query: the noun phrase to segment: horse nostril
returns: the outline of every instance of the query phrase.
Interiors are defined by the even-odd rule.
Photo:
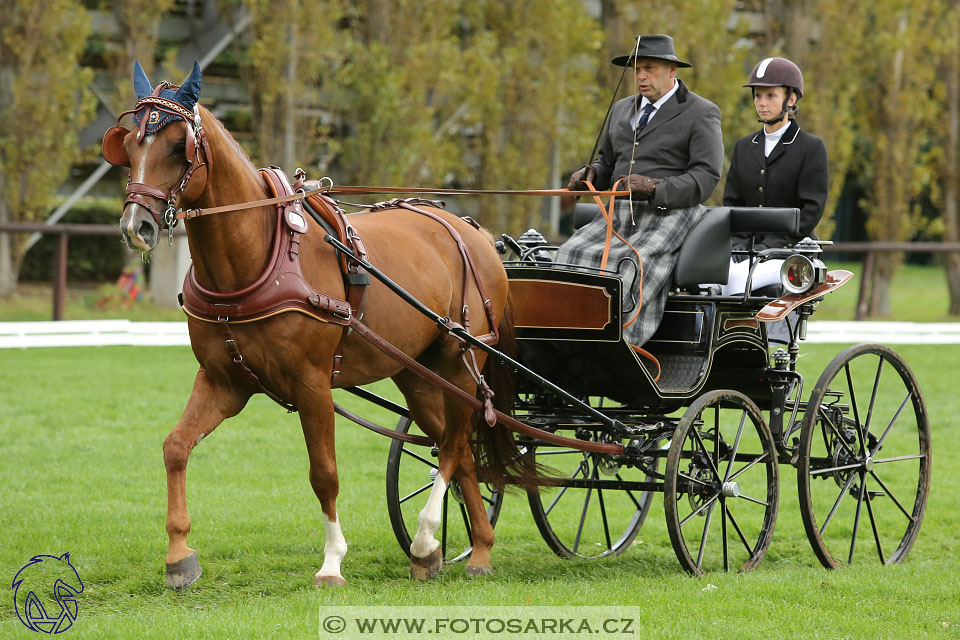
[[[151,246],[154,244],[155,234],[155,230],[153,226],[146,221],[140,223],[138,230],[138,234],[147,244]]]

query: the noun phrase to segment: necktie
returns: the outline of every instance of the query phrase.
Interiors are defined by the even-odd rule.
[[[652,103],[648,103],[643,109],[640,117],[638,120],[635,132],[637,135],[645,127],[648,121],[650,116],[654,109],[654,105]]]

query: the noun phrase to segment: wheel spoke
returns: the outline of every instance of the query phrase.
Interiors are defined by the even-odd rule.
[[[769,503],[756,499],[745,494],[741,493],[738,497],[738,499],[743,499],[753,503],[767,507],[769,506]]]
[[[833,432],[837,441],[843,446],[852,457],[858,457],[856,452],[846,441],[840,432],[839,429],[825,412],[822,412],[821,415],[823,420],[830,428]],[[830,445],[826,438],[826,431],[824,432],[825,447],[829,453]],[[821,412],[824,407],[820,407]]]
[[[742,410],[741,418],[737,433],[726,472],[726,476],[723,481],[724,482],[729,481],[730,474],[734,463],[741,439],[747,416],[747,410]],[[718,441],[719,439],[719,432],[718,434]]]
[[[844,364],[844,368],[851,400],[851,406],[854,417],[854,423],[856,427],[859,442],[861,447],[860,451],[865,451],[863,431],[863,426],[860,420],[857,401],[850,368],[849,362]]]
[[[592,487],[587,489],[587,493],[585,498],[581,515],[573,547],[573,552],[576,553],[578,549],[582,533],[585,523],[588,508],[592,492]]]
[[[837,498],[824,523],[819,530],[820,536],[822,537],[827,527],[830,523],[841,501],[848,491],[855,475],[851,473]]]
[[[689,514],[681,522],[680,520],[679,526],[682,528],[689,520],[698,515],[705,509],[709,507],[716,501],[719,496],[719,492],[708,499],[695,510]]]
[[[871,421],[877,395],[882,372],[885,359],[880,356],[875,380],[869,405],[866,421],[864,424],[864,432],[867,433],[870,429]]]
[[[418,460],[431,467],[432,468],[437,469],[438,465],[426,458],[406,448],[402,448],[401,452]]]
[[[698,568],[702,568],[702,562],[704,554],[714,507],[717,502],[713,502],[707,512],[699,547],[696,565]]]
[[[749,462],[743,467],[729,477],[728,481],[732,481],[734,480],[758,463],[762,461],[769,455],[765,452]]]
[[[583,452],[579,450],[572,449],[560,450],[554,450],[553,449],[546,451],[538,451],[537,454],[538,456],[553,455],[572,454],[570,453],[578,454],[582,454]]]
[[[447,529],[448,519],[447,515],[448,509],[448,504],[449,490],[444,495],[442,505],[442,528],[441,547],[444,558],[447,556]]]
[[[833,473],[839,471],[850,470],[858,468],[862,466],[862,463],[854,463],[835,467],[824,468],[812,470],[809,473],[810,476],[823,475],[821,474]]]
[[[908,513],[901,503],[877,475],[875,471],[871,470],[870,474],[877,482],[886,493],[900,509],[903,514],[913,523],[914,521],[912,514]]]
[[[564,494],[569,487],[563,486],[550,505],[544,512],[545,515],[549,515],[549,514]],[[576,478],[583,470],[583,464],[581,463],[574,472],[568,479],[572,480]]]
[[[923,454],[914,454],[910,455],[907,455],[881,459],[874,459],[874,464],[888,463],[891,462],[901,461],[917,459],[921,459],[925,457]]]
[[[878,452],[890,431],[896,422],[909,401],[911,400],[913,393],[909,391],[900,405],[898,409],[878,441],[871,454],[872,457]]]
[[[464,504],[460,504],[460,509],[461,515],[467,536],[470,545],[472,546],[472,533],[469,520],[468,514]]]
[[[866,501],[868,513],[879,557],[882,564],[886,564],[878,529],[873,510],[872,504],[872,500],[870,497],[869,492],[866,492]]]
[[[634,504],[638,511],[643,508],[633,494],[631,490],[628,489],[624,491],[626,494]],[[623,479],[618,472],[615,476],[620,482],[623,482]]]
[[[748,554],[752,556],[753,554],[753,550],[735,519],[732,512],[727,508],[725,506],[726,513],[730,520],[730,521],[738,535],[744,546]]]
[[[729,570],[729,553],[727,527],[727,518],[725,516],[727,510],[725,501],[721,501],[721,507],[722,511],[721,516],[721,527],[723,556],[723,567],[725,572]]]
[[[691,431],[701,450],[706,457],[710,465],[710,469],[714,475],[719,481],[720,475],[714,461],[711,457],[699,433],[695,427],[691,427]],[[719,433],[717,437],[719,440]]]
[[[606,512],[602,491],[598,486],[597,493],[603,525],[607,550],[612,550],[612,546]]]
[[[862,507],[866,490],[866,478],[861,474],[861,478],[860,489],[858,493],[858,498],[854,521],[853,529],[848,559],[848,564],[852,564],[853,558],[859,526]]]
[[[710,484],[683,473],[678,472],[677,475],[679,477],[694,483],[704,486],[710,486]]]
[[[434,484],[434,482],[431,482],[424,485],[418,489],[400,499],[399,502],[401,504],[425,491],[426,490],[431,488]]]

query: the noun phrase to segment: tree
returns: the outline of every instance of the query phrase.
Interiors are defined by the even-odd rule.
[[[494,188],[527,188],[545,186],[561,187],[559,167],[574,168],[586,162],[607,102],[606,91],[598,91],[595,81],[596,59],[604,42],[595,22],[585,13],[582,3],[576,0],[554,1],[534,0],[519,3],[485,2],[464,3],[465,16],[471,30],[467,40],[467,69],[472,77],[470,100],[472,121],[478,133],[470,142],[480,164],[471,181],[474,186]],[[540,209],[538,201],[499,198],[482,200],[484,218],[497,228],[517,231],[534,222]]]
[[[256,143],[250,154],[258,165],[277,164],[292,172],[297,165],[308,167],[316,164],[318,155],[326,139],[322,132],[322,114],[316,109],[320,92],[331,78],[342,57],[342,42],[335,29],[346,4],[340,0],[309,2],[302,0],[242,0],[251,15],[251,25],[241,66],[241,75],[248,88],[253,115],[253,126]],[[221,7],[223,15],[229,13],[230,2]]]
[[[864,42],[864,75],[870,80],[861,84],[856,107],[863,115],[864,163],[858,168],[870,187],[862,206],[868,211],[867,232],[870,239],[876,241],[905,241],[911,238],[919,222],[917,199],[927,184],[931,123],[942,110],[933,95],[936,79],[932,47],[939,18],[938,4],[919,0],[879,0],[869,5],[872,36]],[[889,284],[902,259],[902,254],[882,253],[877,256],[869,284],[871,290],[867,313],[872,316],[890,315]]]
[[[869,30],[868,3],[850,3],[843,0],[801,0],[793,2],[770,0],[763,4],[764,27],[758,41],[758,59],[769,56],[782,55],[796,62],[804,72],[805,91],[798,118],[804,128],[823,139],[828,150],[830,177],[829,193],[823,217],[817,229],[820,238],[829,238],[833,231],[833,212],[854,160],[855,129],[858,125],[859,105],[854,104],[857,88],[870,82],[863,72],[864,51]]]
[[[0,31],[0,222],[40,221],[49,211],[55,198],[55,187],[64,181],[74,161],[78,158],[77,131],[92,118],[94,102],[87,88],[91,78],[90,71],[79,67],[78,63],[90,26],[88,13],[79,2],[72,0],[49,0],[43,3],[0,0],[0,13],[4,18]],[[7,295],[14,290],[23,256],[23,243],[27,237],[0,233],[0,295]]]
[[[938,53],[939,80],[945,100],[941,121],[945,125],[943,133],[942,150],[939,160],[940,194],[941,198],[943,229],[943,241],[952,243],[960,242],[960,35],[960,0],[947,0],[945,17],[940,22],[940,33],[936,41],[941,47]],[[948,253],[944,259],[950,300],[948,311],[949,315],[960,315],[960,253]]]

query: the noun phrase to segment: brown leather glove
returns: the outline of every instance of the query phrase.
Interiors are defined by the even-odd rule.
[[[588,165],[579,169],[571,174],[566,188],[569,190],[588,190],[584,182],[585,181],[595,182],[596,176],[596,171],[592,166]]]
[[[652,199],[655,193],[656,185],[661,181],[658,179],[636,174],[632,174],[627,179],[627,186],[634,197],[646,199]]]

